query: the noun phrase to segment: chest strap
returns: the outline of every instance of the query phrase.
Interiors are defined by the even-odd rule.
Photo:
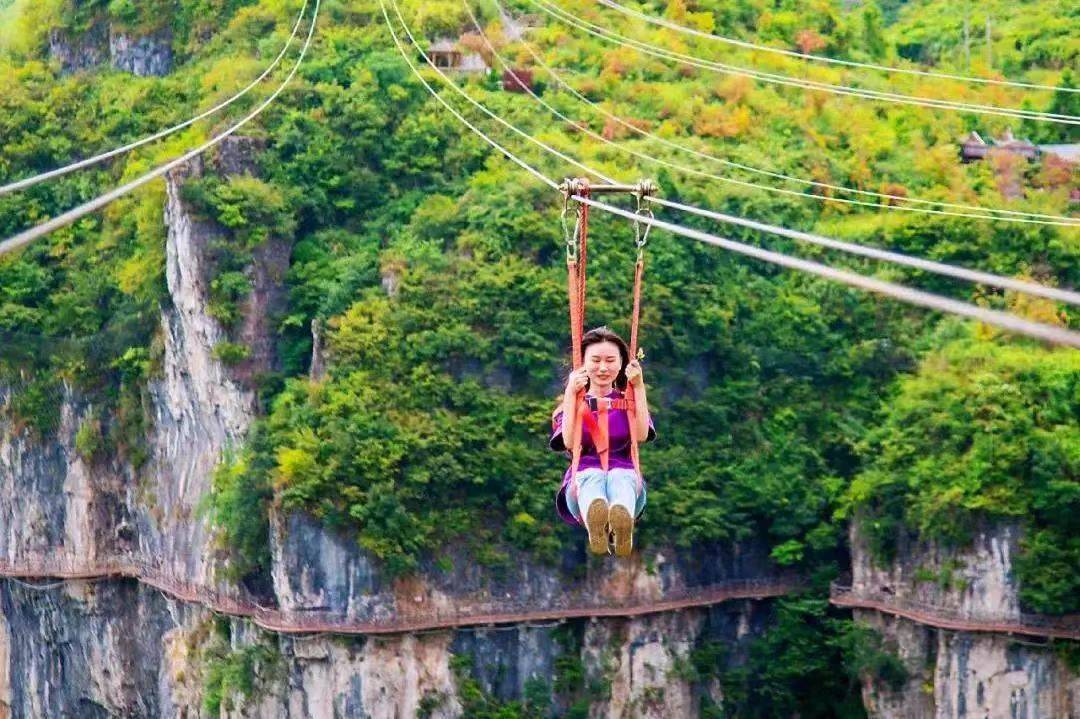
[[[588,397],[584,399],[588,405],[590,410],[595,412],[603,409],[607,411],[616,410],[631,410],[633,403],[625,398],[604,398]]]

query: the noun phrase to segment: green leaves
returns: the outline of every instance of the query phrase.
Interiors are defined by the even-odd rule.
[[[237,250],[251,250],[271,237],[290,238],[295,230],[296,224],[293,197],[284,189],[249,175],[234,175],[223,181],[215,175],[185,183],[183,190],[185,198],[200,207],[222,226],[229,229],[239,245]]]
[[[1070,611],[1076,609],[1075,571],[1064,570],[1068,561],[1080,560],[1080,546],[1073,539],[1080,530],[1080,434],[1078,392],[1080,385],[1080,360],[1071,350],[1049,351],[1026,345],[1003,346],[971,340],[958,340],[926,359],[918,373],[903,380],[896,395],[883,406],[883,423],[871,433],[866,451],[871,465],[853,482],[848,494],[849,505],[865,512],[865,528],[878,555],[889,559],[902,531],[962,545],[983,521],[1021,519],[1029,532],[1017,563],[1023,600],[1043,612]]]

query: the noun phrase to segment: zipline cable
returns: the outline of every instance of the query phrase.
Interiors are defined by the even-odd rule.
[[[659,198],[647,197],[646,200],[668,208],[693,214],[711,219],[797,240],[824,247],[878,260],[907,266],[932,273],[1045,298],[1074,305],[1080,305],[1080,293],[975,270],[854,243],[842,241],[810,233],[790,229]]]
[[[897,205],[858,201],[799,192],[708,173],[631,150],[622,149],[644,159],[663,164],[683,172],[702,174],[717,181],[824,202],[836,202],[889,210],[1003,221],[1022,222],[1011,217],[1034,218],[1052,220],[1048,224],[1060,226],[1080,226],[1080,218],[986,207],[908,197],[835,185],[762,169],[711,155],[677,143],[635,125],[616,115],[589,99],[570,85],[555,69],[548,65],[529,43],[522,41],[522,45],[532,57],[555,81],[583,103],[631,131],[679,151],[736,169],[814,187],[894,201],[954,208],[982,214],[955,213]],[[510,68],[509,64],[494,49],[468,5],[468,0],[463,0],[482,38],[504,66]],[[567,122],[577,123],[549,105],[522,83],[523,89]],[[621,146],[583,126],[584,132],[604,143],[617,147]],[[492,0],[500,12],[505,13],[499,0]]]
[[[1006,330],[1052,343],[1080,348],[1080,334],[1067,329],[1030,321],[1008,313],[982,308],[975,305],[851,272],[718,237],[714,235],[624,210],[576,194],[571,199],[612,214],[748,256],[785,267],[802,271],[916,305],[977,320]],[[558,188],[558,184],[530,166],[473,124],[465,123],[469,128],[489,144],[553,188]],[[419,76],[395,31],[386,8],[386,0],[379,0],[382,12],[399,51],[413,70]],[[547,146],[503,120],[504,124],[542,146]],[[424,86],[438,98],[438,93],[424,80]],[[390,0],[400,18],[404,20],[394,1]],[[454,110],[455,117],[464,118]]]
[[[933,273],[1005,289],[1009,289],[1080,306],[1080,293],[1060,289],[911,256],[854,243],[847,242],[716,212],[658,198],[650,195],[643,199],[668,208],[689,212],[712,219],[794,239],[801,241],[874,259],[908,266]],[[467,0],[462,0],[467,13],[489,50],[503,68],[512,73],[512,69],[484,33],[477,18]],[[547,102],[526,85],[519,83],[523,90],[535,100],[561,119],[569,121],[567,117]],[[635,155],[639,155],[586,128],[586,132],[592,137]]]
[[[315,6],[310,27],[299,57],[287,77],[263,103],[242,119],[224,131],[193,150],[153,170],[126,184],[81,205],[59,216],[0,242],[0,256],[20,248],[45,235],[103,207],[188,161],[215,146],[234,133],[260,114],[279,96],[290,83],[304,61],[314,33],[320,8],[320,0],[315,0]]]
[[[969,318],[1013,332],[1056,344],[1080,348],[1080,333],[1068,329],[1030,321],[1008,313],[983,308],[972,304],[835,268],[827,265],[790,256],[719,237],[697,230],[635,213],[581,196],[574,196],[573,199],[614,215],[645,224],[747,256],[784,267],[801,271],[923,307]]]
[[[507,128],[551,154],[581,170],[614,185],[616,180],[580,162],[514,126],[471,97],[441,71],[421,48],[405,21],[396,0],[389,0],[397,15],[403,30],[413,47],[423,55],[427,63],[447,85],[475,107]],[[481,132],[482,137],[520,165],[526,165]],[[396,43],[398,38],[391,25],[385,9],[384,0],[379,0]],[[449,108],[434,89],[421,77],[421,80],[431,93]],[[398,42],[398,47],[411,67],[413,66],[402,45]],[[544,179],[551,186],[557,188],[558,184],[549,178]],[[463,119],[456,111],[451,110],[458,118]],[[538,174],[534,169],[528,168],[531,173]],[[418,72],[414,67],[414,74],[420,77]],[[471,128],[471,123],[465,123]]]
[[[800,88],[806,90],[819,90],[836,94],[918,106],[1057,123],[1071,125],[1080,125],[1080,117],[1069,115],[1002,108],[994,106],[925,98],[799,79],[698,58],[630,38],[579,18],[544,0],[527,0],[533,5],[566,24],[573,26],[597,37],[620,46],[632,48],[660,58],[721,73],[749,77],[770,83]]]
[[[491,138],[465,118],[454,108],[423,78],[418,69],[413,63],[394,29],[385,5],[385,0],[379,0],[381,10],[386,21],[388,29],[399,52],[414,74],[433,97],[437,100],[461,122],[478,136],[509,159],[545,184],[554,189],[558,189],[558,183],[543,174],[516,156]]]
[[[628,37],[581,18],[546,0],[527,0],[532,4],[554,17],[589,33],[624,47],[631,47],[655,56],[727,74],[740,75],[772,83],[870,99],[969,112],[1076,125],[1080,124],[1080,116],[1002,107],[942,99],[918,97],[864,88],[851,87],[792,77],[713,61],[682,53]]]
[[[279,64],[292,44],[301,25],[309,0],[305,0],[286,43],[272,63],[253,81],[237,93],[211,108],[181,123],[113,150],[49,171],[4,185],[0,186],[0,196],[12,193],[98,163],[168,136],[220,111],[241,98],[268,76]]]
[[[729,37],[708,33],[641,12],[619,4],[613,0],[598,0],[600,4],[629,16],[679,32],[750,50],[776,54],[814,62],[826,63],[856,68],[965,82],[1000,86],[1074,93],[1080,92],[1080,88],[1067,88],[1040,84],[953,74],[908,68],[881,65],[821,56],[753,43]]]

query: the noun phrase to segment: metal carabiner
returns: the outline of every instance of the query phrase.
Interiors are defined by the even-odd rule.
[[[567,262],[577,262],[578,256],[582,208],[580,203],[577,204],[575,210],[575,220],[573,229],[570,228],[567,218],[569,211],[569,205],[570,197],[566,192],[563,210],[561,214],[561,220],[563,227],[566,246]]]
[[[648,236],[652,227],[651,223],[635,220],[634,224],[635,228],[635,243],[639,250],[643,250],[647,243]],[[652,210],[648,208],[638,208],[635,214],[639,216],[650,220],[654,219],[654,214]],[[641,228],[644,224],[644,229]]]
[[[567,257],[568,262],[577,260],[577,227],[575,222],[575,227],[572,231],[568,222],[569,207],[571,194],[571,189],[568,181],[562,185],[563,203],[563,207],[560,216],[560,220],[563,228]]]
[[[638,220],[634,220],[635,238],[635,243],[638,249],[638,260],[642,259],[649,233],[652,227],[651,223],[644,223]],[[644,205],[644,196],[647,190],[643,182],[642,189],[636,194],[637,204],[635,215],[652,220],[654,218],[654,214],[651,208]],[[643,223],[644,225],[644,231],[642,228]]]

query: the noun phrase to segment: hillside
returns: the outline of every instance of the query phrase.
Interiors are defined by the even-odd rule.
[[[0,261],[0,461],[10,562],[47,549],[76,558],[84,541],[98,558],[117,549],[163,560],[173,574],[267,606],[376,617],[385,595],[415,581],[457,598],[524,572],[522,595],[558,604],[557,583],[589,585],[620,570],[585,560],[581,534],[557,521],[552,499],[566,459],[546,449],[551,413],[566,377],[568,348],[562,198],[470,133],[425,90],[393,43],[378,1],[324,1],[310,52],[287,89],[258,119],[213,154]],[[642,452],[649,497],[634,571],[665,597],[664,563],[688,587],[712,572],[726,580],[806,576],[805,592],[738,605],[743,627],[714,606],[692,631],[666,613],[654,624],[569,625],[539,653],[551,661],[508,689],[482,665],[487,649],[460,634],[419,662],[434,678],[426,716],[584,716],[625,693],[624,716],[913,716],[927,681],[944,697],[973,690],[948,672],[960,649],[942,644],[935,670],[914,658],[922,626],[865,621],[827,603],[829,581],[863,567],[921,566],[899,580],[963,606],[989,574],[981,543],[1012,547],[999,589],[1010,612],[1060,617],[1078,613],[1078,371],[1073,350],[1055,349],[763,264],[657,231],[649,239],[641,343],[658,441]],[[1067,288],[1080,282],[1080,238],[1074,228],[905,211],[904,198],[1069,217],[1080,170],[1052,159],[961,162],[960,143],[974,130],[987,139],[1013,132],[1038,144],[1080,143],[1075,126],[943,110],[782,86],[669,61],[606,42],[543,12],[543,3],[476,4],[480,29],[459,2],[399,2],[406,27],[426,44],[446,39],[493,71],[449,75],[472,97],[533,137],[617,180],[656,179],[663,197],[793,228]],[[302,3],[276,0],[179,0],[0,3],[0,185],[143,137],[227,98],[260,74],[286,43]],[[556,7],[627,38],[722,63],[871,91],[1078,115],[1076,9],[1063,2],[981,3],[969,18],[971,63],[964,49],[962,8],[951,2],[645,2],[626,6],[698,31],[839,60],[1026,82],[1065,90],[1025,89],[799,60],[650,25],[601,4],[566,0]],[[192,604],[181,626],[190,646],[191,706],[273,716],[279,709],[240,702],[259,681],[287,696],[271,665],[300,677],[303,651],[233,619],[210,632]],[[208,139],[255,107],[298,59],[298,40],[266,83],[231,107],[154,145],[0,199],[0,238],[52,217]],[[1063,326],[1077,327],[1075,311],[666,211],[664,219]],[[628,331],[634,230],[618,217],[593,215],[587,324]],[[598,646],[626,647],[649,632],[684,642],[686,651],[665,647],[666,672],[645,686],[602,672]],[[1075,641],[1023,649],[1033,697],[1077,685]],[[556,180],[582,173],[498,125],[448,89],[445,100],[526,161]],[[532,69],[533,89],[572,123],[501,83],[502,67],[484,38],[516,66]],[[88,481],[96,514],[72,537],[72,473]],[[948,634],[986,649],[986,683],[1012,647],[995,635]],[[14,584],[0,605],[11,626],[41,619]],[[113,590],[164,621],[160,601],[117,579]],[[358,663],[376,649],[327,640],[327,654]],[[14,717],[39,690],[7,684]],[[156,663],[157,641],[124,651]],[[305,697],[331,690],[304,674]],[[119,525],[135,527],[131,546],[121,545]],[[330,685],[348,686],[350,668]]]

